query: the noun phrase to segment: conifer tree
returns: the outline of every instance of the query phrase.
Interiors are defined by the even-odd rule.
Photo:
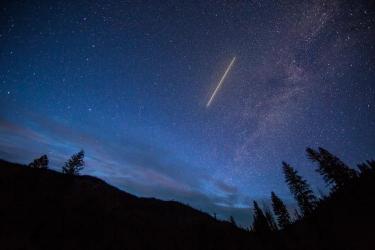
[[[229,221],[232,225],[237,226],[236,222],[233,216],[230,216],[229,219]]]
[[[285,205],[281,199],[273,192],[271,192],[272,208],[273,206],[274,215],[275,213],[277,219],[278,225],[280,228],[284,228],[291,223],[291,221],[289,213]]]
[[[322,175],[327,185],[333,185],[333,189],[337,189],[345,185],[349,181],[357,176],[357,172],[349,167],[338,158],[323,148],[318,148],[318,151],[314,150],[308,147],[306,150],[309,160],[310,158],[313,162],[317,162],[319,165],[317,172]]]
[[[278,227],[273,215],[271,211],[268,207],[264,207],[264,213],[267,220],[267,222],[271,231],[277,231],[278,229]]]
[[[296,207],[294,210],[294,218],[293,219],[294,221],[302,219],[303,217],[300,213]]]
[[[256,232],[257,233],[266,233],[271,231],[266,217],[262,210],[259,206],[256,201],[253,201],[253,218],[252,231]]]
[[[358,164],[357,166],[361,173],[361,175],[366,174],[373,172],[375,172],[375,161],[373,160],[366,160],[368,161]]]
[[[83,157],[84,159],[84,151],[82,150],[77,153],[71,156],[71,157],[65,164],[62,169],[63,173],[70,175],[79,175],[80,171],[84,168],[85,163]]]
[[[316,198],[314,194],[306,180],[305,180],[299,175],[297,171],[288,164],[283,161],[283,169],[285,180],[288,185],[290,190],[297,202],[301,210],[303,215],[309,215],[313,210],[316,204]]]
[[[41,157],[33,160],[34,161],[29,164],[29,167],[35,168],[44,169],[48,168],[48,165],[49,161],[47,155],[42,155]]]

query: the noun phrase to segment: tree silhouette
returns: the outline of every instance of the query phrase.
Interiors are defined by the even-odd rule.
[[[73,175],[79,175],[80,171],[84,168],[85,163],[83,157],[84,159],[84,151],[82,150],[77,153],[71,156],[71,157],[65,164],[62,169],[62,172],[66,174]]]
[[[41,157],[33,160],[34,161],[29,164],[29,167],[41,169],[45,169],[49,167],[48,166],[49,161],[47,155],[42,155]]]
[[[258,233],[266,233],[271,231],[271,230],[266,217],[262,210],[259,206],[256,201],[253,201],[253,218],[252,231]]]
[[[317,200],[307,181],[302,178],[295,169],[285,162],[283,162],[283,169],[285,180],[288,185],[290,190],[297,202],[301,210],[303,215],[309,215],[313,210],[315,206]]]
[[[233,216],[230,216],[229,219],[229,221],[232,225],[237,226],[236,222]]]
[[[273,206],[274,215],[275,213],[277,219],[278,225],[280,228],[284,228],[291,223],[291,221],[289,213],[285,205],[281,199],[273,192],[271,192],[272,208]]]
[[[302,216],[296,207],[294,210],[294,218],[293,219],[294,221],[302,219]]]
[[[375,161],[373,160],[366,160],[368,161],[358,164],[357,166],[360,171],[362,175],[365,174],[367,174],[373,172],[374,174],[375,170]]]
[[[271,231],[277,231],[278,229],[278,227],[273,215],[271,211],[268,207],[265,206],[264,209],[264,213],[267,220],[267,222]]]
[[[353,169],[350,168],[337,157],[332,154],[328,151],[323,148],[318,148],[318,151],[314,150],[310,148],[307,148],[306,151],[309,159],[319,164],[319,168],[317,170],[318,173],[322,175],[327,185],[333,185],[333,189],[339,188],[343,186],[352,179],[357,176],[357,172]]]

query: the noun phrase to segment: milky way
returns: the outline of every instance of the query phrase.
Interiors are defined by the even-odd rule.
[[[294,203],[282,178],[281,161],[287,161],[309,180],[315,190],[326,190],[304,153],[305,147],[325,147],[350,164],[375,157],[375,100],[374,73],[375,15],[373,6],[365,1],[267,1],[159,1],[138,1],[131,3],[114,1],[7,1],[0,6],[0,158],[25,163],[42,154],[47,154],[53,169],[60,170],[63,163],[70,155],[83,148],[86,153],[87,166],[83,174],[95,175],[124,190],[138,195],[177,200],[226,219],[232,214],[243,226],[250,222],[250,205],[253,198],[267,204],[272,189],[291,207]],[[205,107],[215,85],[234,54],[237,58],[235,65],[226,77],[224,86],[208,109]]]

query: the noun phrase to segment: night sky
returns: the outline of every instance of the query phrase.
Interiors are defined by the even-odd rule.
[[[240,224],[247,225],[250,220],[250,206],[253,199],[267,203],[272,189],[292,207],[294,202],[283,179],[280,162],[285,160],[297,169],[310,183],[316,192],[326,188],[305,155],[305,148],[322,146],[351,164],[375,157],[375,18],[374,5],[366,1],[240,1],[109,1],[12,1],[1,4],[0,17],[0,158],[16,162],[27,163],[43,154],[47,154],[50,160],[50,168],[60,170],[64,161],[81,149],[85,149],[87,166],[83,173],[96,176],[126,191],[137,195],[179,201],[223,218],[233,215]],[[234,56],[236,60],[210,106],[205,105]]]

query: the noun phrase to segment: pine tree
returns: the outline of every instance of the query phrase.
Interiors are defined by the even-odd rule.
[[[283,169],[285,180],[288,185],[290,190],[297,202],[301,210],[303,215],[309,215],[313,210],[316,204],[316,198],[314,194],[306,180],[305,180],[299,175],[297,171],[288,164],[283,161]]]
[[[256,201],[253,201],[253,218],[252,231],[256,232],[257,233],[266,233],[271,231],[271,230],[266,217],[262,210],[258,205]]]
[[[232,225],[237,226],[236,222],[233,216],[230,216],[229,219],[229,221]]]
[[[69,175],[79,175],[80,171],[84,168],[85,163],[83,157],[84,159],[84,151],[82,150],[77,153],[73,155],[72,156],[65,164],[62,169],[62,172]]]
[[[357,166],[361,173],[361,175],[367,174],[373,172],[375,172],[375,161],[373,160],[366,160],[368,161],[358,164]]]
[[[337,157],[332,154],[328,151],[322,148],[318,148],[319,152],[310,148],[307,148],[306,151],[309,159],[319,164],[319,168],[317,170],[318,173],[322,175],[327,185],[333,185],[333,189],[337,189],[345,185],[349,181],[358,176],[357,172],[349,167],[344,163]]]
[[[291,223],[291,221],[289,213],[285,205],[281,199],[273,192],[271,192],[271,197],[273,210],[275,215],[276,215],[277,221],[280,228],[284,228]]]
[[[49,161],[47,155],[42,155],[40,158],[34,159],[32,163],[29,164],[29,167],[33,168],[44,169],[48,168],[48,165]]]
[[[303,217],[300,213],[296,207],[294,210],[294,218],[293,219],[294,221],[302,219]]]
[[[277,231],[278,229],[278,227],[273,215],[271,211],[268,207],[264,207],[264,213],[267,220],[267,222],[271,231]]]

